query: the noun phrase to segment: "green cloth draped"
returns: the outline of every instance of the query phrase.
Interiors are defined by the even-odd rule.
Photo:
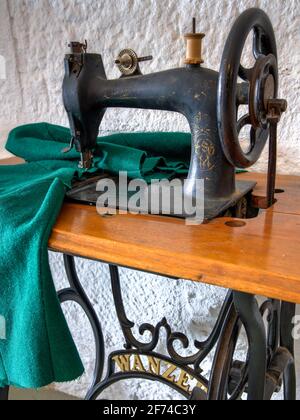
[[[63,155],[62,151],[70,142],[70,131],[65,128],[42,123],[18,127],[10,133],[6,147],[8,151],[24,159],[29,163],[13,166],[0,166],[0,361],[0,387],[8,385],[27,388],[38,388],[54,382],[70,381],[82,375],[84,369],[62,312],[56,293],[49,265],[47,247],[50,234],[61,208],[66,191],[70,187],[73,180],[84,175],[78,168],[79,154],[73,150]],[[116,175],[120,171],[127,171],[130,178],[138,177],[147,180],[173,177],[177,174],[186,174],[188,170],[191,138],[189,134],[179,133],[135,133],[110,135],[99,139],[95,153],[95,167],[92,171],[104,170]]]
[[[107,136],[98,139],[96,149],[94,153],[94,171],[101,169],[112,174],[117,174],[121,171],[128,171],[128,178],[141,178],[146,180],[166,178],[187,174],[190,162],[191,146],[191,135],[187,133],[120,133]],[[15,155],[20,156],[28,162],[38,162],[42,165],[46,162],[47,169],[50,161],[64,160],[63,165],[74,168],[78,175],[83,175],[78,169],[79,153],[73,149],[67,153],[62,153],[62,149],[68,147],[71,138],[69,129],[44,123],[18,127],[10,133],[6,146],[6,149]]]

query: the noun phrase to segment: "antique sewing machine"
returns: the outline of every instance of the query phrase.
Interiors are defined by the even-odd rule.
[[[187,52],[184,67],[142,76],[139,63],[152,57],[139,58],[135,52],[129,49],[121,51],[116,61],[121,74],[120,80],[107,80],[101,55],[87,53],[87,45],[77,42],[70,43],[71,51],[65,58],[65,76],[63,86],[64,105],[68,114],[72,135],[71,147],[75,146],[81,157],[80,167],[88,169],[93,166],[93,152],[101,123],[107,107],[119,107],[162,110],[172,111],[183,114],[188,120],[192,136],[190,168],[183,195],[194,198],[197,179],[204,179],[205,218],[210,219],[227,214],[238,217],[253,217],[255,210],[272,206],[275,201],[277,125],[287,106],[286,100],[277,99],[278,89],[278,75],[276,42],[272,25],[268,17],[262,10],[254,8],[246,11],[236,21],[230,33],[225,46],[219,73],[202,67],[202,42],[204,34],[196,32],[196,23],[193,19],[193,31],[185,36],[187,44]],[[245,169],[253,165],[259,158],[269,137],[269,148],[268,188],[265,197],[254,197],[252,192],[256,182],[236,181],[236,168]],[[96,202],[95,185],[86,183],[73,189],[69,194],[72,199],[89,202]],[[256,64],[251,68],[246,68],[240,63],[248,35],[253,29],[253,53]],[[250,129],[250,144],[246,152],[241,145],[239,134],[247,125]],[[241,104],[249,109],[246,115],[240,116],[239,111]]]

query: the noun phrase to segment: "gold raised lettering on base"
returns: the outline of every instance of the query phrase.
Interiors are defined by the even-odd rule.
[[[199,387],[203,392],[208,392],[206,385],[189,373],[180,367],[170,362],[168,362],[153,356],[131,353],[133,354],[125,354],[115,355],[112,360],[114,361],[122,373],[146,373],[153,377],[159,377],[164,379],[176,386],[179,389],[191,395],[194,388]],[[193,387],[192,385],[192,381],[198,381]],[[142,358],[146,359],[144,363]]]

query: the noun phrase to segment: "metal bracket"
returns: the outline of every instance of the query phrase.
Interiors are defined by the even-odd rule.
[[[275,199],[276,185],[277,161],[277,129],[283,112],[287,111],[287,101],[282,99],[271,99],[267,101],[267,120],[269,124],[270,129],[269,148],[269,162],[268,167],[267,188],[266,197],[253,196],[253,200],[252,205],[257,208],[266,209],[270,207],[278,201]]]
[[[71,53],[72,54],[68,55],[68,59],[70,66],[70,71],[77,76],[78,79],[84,64],[84,55],[86,54],[88,46],[86,39],[85,41],[86,42],[82,43],[75,41],[69,43],[71,44],[68,45],[71,50]]]

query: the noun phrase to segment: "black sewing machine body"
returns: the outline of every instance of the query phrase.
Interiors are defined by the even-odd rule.
[[[75,136],[75,145],[82,154],[94,149],[101,121],[108,107],[119,107],[173,111],[183,114],[189,122],[192,136],[192,145],[191,162],[185,194],[191,196],[195,195],[195,179],[205,179],[206,214],[211,218],[230,206],[253,188],[253,183],[241,182],[236,185],[235,180],[235,169],[228,161],[223,152],[219,138],[216,108],[218,73],[198,66],[193,66],[164,71],[148,75],[141,75],[115,80],[107,80],[104,69],[101,55],[91,54],[77,55],[77,61],[83,59],[83,65],[79,75],[73,72],[73,61],[66,60],[66,72],[64,102],[68,110],[72,129],[74,133],[78,132],[82,133],[78,142]],[[78,96],[74,98],[74,91]],[[84,104],[83,109],[79,104]],[[88,201],[94,201],[91,197]],[[77,114],[78,118],[73,117]]]
[[[186,67],[174,69],[146,75],[141,74],[137,58],[131,50],[125,50],[116,62],[125,69],[121,78],[116,80],[107,80],[101,55],[86,53],[82,44],[72,43],[72,53],[65,57],[65,75],[63,87],[64,104],[68,115],[73,138],[72,143],[81,154],[81,166],[88,169],[92,164],[92,156],[101,123],[107,107],[133,108],[172,111],[184,115],[188,120],[192,136],[190,169],[184,191],[184,196],[195,197],[196,179],[204,179],[205,218],[211,219],[220,215],[248,196],[256,184],[235,180],[235,167],[246,168],[255,162],[259,157],[269,136],[271,121],[268,117],[270,103],[276,104],[278,81],[276,62],[277,56],[275,38],[270,21],[264,13],[258,9],[250,9],[241,16],[233,28],[227,42],[222,60],[220,73],[201,67],[201,44],[198,57],[188,57]],[[249,32],[254,27],[256,35],[254,41],[254,54],[257,58],[257,65],[252,69],[245,69],[239,64],[244,44]],[[268,196],[263,203],[265,207],[274,204],[275,174],[274,161],[277,155],[271,151],[269,173]],[[250,150],[246,154],[242,151],[238,138],[239,130],[246,124],[252,125]],[[78,188],[71,197],[82,201],[95,202],[91,197],[91,185],[88,192],[86,186],[82,189]],[[237,110],[239,104],[248,104],[250,111],[245,118],[237,121]],[[186,35],[195,48],[204,35],[194,33]],[[237,83],[238,76],[244,76],[244,83]],[[134,70],[129,74],[130,62]]]

